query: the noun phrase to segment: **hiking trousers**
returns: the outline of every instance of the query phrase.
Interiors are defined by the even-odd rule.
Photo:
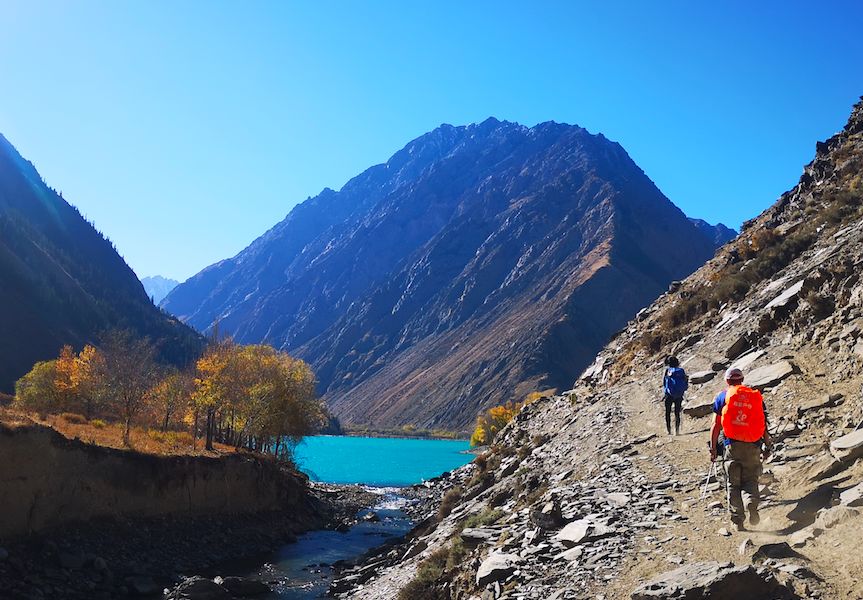
[[[726,447],[724,462],[727,478],[727,488],[729,508],[732,522],[739,525],[745,522],[746,510],[752,511],[757,510],[759,503],[759,479],[762,471],[761,452],[761,442],[746,442],[732,441],[731,445]]]
[[[671,411],[673,405],[675,417],[675,432],[679,434],[681,419],[681,411],[683,398],[681,397],[676,398],[667,394],[664,396],[665,410],[665,421],[668,433],[671,434]]]

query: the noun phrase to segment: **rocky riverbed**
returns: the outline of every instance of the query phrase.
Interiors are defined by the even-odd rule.
[[[306,510],[211,517],[169,517],[122,521],[112,519],[96,520],[7,543],[0,550],[0,588],[3,598],[27,600],[52,599],[112,599],[127,597],[161,597],[162,591],[194,574],[211,572],[220,565],[243,558],[263,557],[296,540],[298,535],[311,529],[346,529],[356,522],[358,511],[373,504],[379,497],[357,486],[335,486],[311,484],[311,496]]]

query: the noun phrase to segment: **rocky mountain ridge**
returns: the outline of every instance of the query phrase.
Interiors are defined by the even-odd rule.
[[[137,278],[110,242],[103,236],[55,191],[47,186],[32,164],[24,159],[4,137],[0,134],[0,315],[0,392],[12,392],[15,381],[29,370],[36,361],[56,357],[64,343],[79,347],[88,342],[95,342],[101,333],[110,328],[129,328],[158,342],[163,359],[174,362],[188,360],[200,346],[200,338],[194,331],[153,306]]]
[[[180,282],[173,279],[163,277],[158,275],[141,278],[141,282],[146,292],[157,306]]]
[[[384,164],[370,168],[337,191],[328,190],[294,208],[289,216],[235,257],[212,266],[176,288],[161,305],[204,332],[218,320],[220,330],[243,342],[268,341],[311,362],[333,412],[347,423],[465,429],[481,409],[537,390],[567,387],[614,331],[666,288],[669,282],[690,273],[714,252],[713,234],[704,235],[664,196],[618,144],[578,127],[550,122],[531,127],[491,119],[464,128],[445,125],[411,142]]]
[[[419,506],[425,520],[405,545],[346,572],[333,589],[338,597],[382,599],[416,597],[472,599],[619,599],[700,598],[746,600],[769,598],[863,598],[856,545],[863,533],[863,286],[859,273],[863,255],[863,99],[842,131],[817,146],[815,160],[805,167],[802,179],[689,278],[676,283],[607,345],[569,392],[528,404],[500,434],[484,457],[420,490],[430,501]],[[742,532],[733,531],[725,506],[722,479],[711,470],[706,445],[711,424],[709,402],[724,386],[721,373],[732,364],[744,370],[747,384],[763,390],[775,446],[761,477],[761,523]],[[665,435],[660,390],[663,357],[675,353],[691,376],[682,436]]]

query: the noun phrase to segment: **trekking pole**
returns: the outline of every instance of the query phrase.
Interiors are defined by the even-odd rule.
[[[714,474],[716,466],[715,462],[711,462],[711,464],[708,470],[707,476],[704,483],[702,487],[701,499],[703,500],[707,497],[708,493],[708,488],[711,478]]]

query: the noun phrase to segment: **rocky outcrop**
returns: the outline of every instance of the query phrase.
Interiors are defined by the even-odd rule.
[[[218,320],[220,330],[243,342],[269,341],[311,362],[333,411],[345,422],[389,426],[411,425],[466,429],[482,409],[541,389],[566,389],[606,341],[637,311],[713,254],[714,241],[700,232],[654,185],[619,145],[576,126],[545,122],[532,128],[491,119],[468,127],[442,126],[410,143],[386,162],[365,171],[336,192],[328,189],[294,208],[286,219],[233,258],[211,266],[172,291],[162,306],[203,331]]]
[[[664,574],[652,581],[641,586],[632,593],[631,600],[682,600],[700,598],[708,598],[712,600],[762,600],[769,598],[777,600],[795,597],[770,574],[760,573],[752,566],[736,567],[732,564],[706,563],[696,563],[684,566]]]
[[[0,424],[0,503],[0,540],[49,530],[73,523],[108,517],[127,519],[183,515],[190,516],[288,511],[301,523],[306,520],[310,526],[321,522],[321,508],[309,493],[306,478],[273,462],[252,455],[234,454],[215,458],[183,456],[163,457],[101,447],[66,438],[51,429],[36,425],[12,427]]]

